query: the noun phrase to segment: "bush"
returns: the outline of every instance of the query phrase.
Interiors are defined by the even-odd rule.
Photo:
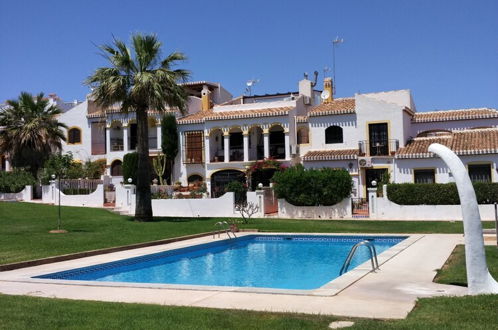
[[[238,181],[232,181],[225,186],[225,192],[234,192],[234,193],[235,204],[239,204],[245,202],[247,198],[247,189],[245,185],[242,182]]]
[[[122,166],[123,172],[123,177],[124,181],[127,185],[128,179],[131,178],[133,184],[136,184],[137,180],[136,174],[138,165],[138,153],[134,152],[130,153],[127,153],[123,158],[123,162]]]
[[[389,200],[400,205],[453,205],[460,204],[457,188],[455,183],[441,184],[422,184],[405,183],[401,184],[391,184],[387,185],[387,195]],[[477,200],[479,204],[490,204],[498,202],[498,183],[473,183],[476,194]]]
[[[23,190],[26,185],[35,185],[35,179],[31,173],[20,169],[15,169],[11,172],[0,172],[0,192],[5,193],[17,193]]]
[[[281,172],[276,172],[272,179],[274,183],[274,188],[275,192],[279,198],[283,198],[291,204],[298,206],[334,205],[341,201],[345,198],[350,196],[352,188],[352,178],[346,170],[325,168],[321,169],[306,169],[300,164]]]

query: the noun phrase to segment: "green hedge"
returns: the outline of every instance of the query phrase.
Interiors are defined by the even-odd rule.
[[[126,184],[128,183],[128,179],[131,178],[133,184],[136,184],[137,180],[136,174],[138,165],[138,153],[135,152],[124,154],[122,167],[123,171],[123,180]]]
[[[350,196],[352,188],[352,178],[346,170],[325,168],[321,169],[306,169],[300,164],[283,171],[275,173],[272,179],[275,192],[279,198],[283,198],[291,204],[298,206],[333,205]]]
[[[17,193],[23,190],[26,185],[31,185],[35,184],[35,179],[32,174],[23,170],[16,169],[11,172],[0,172],[0,192],[5,193]]]
[[[453,205],[460,204],[457,188],[455,183],[441,184],[420,184],[405,183],[401,184],[387,184],[387,196],[389,200],[397,204],[404,205]],[[479,204],[490,204],[498,202],[498,183],[475,183],[473,184],[476,194],[477,200]]]

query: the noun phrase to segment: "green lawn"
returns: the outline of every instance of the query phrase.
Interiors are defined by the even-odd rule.
[[[214,230],[214,223],[220,220],[215,218],[161,218],[149,223],[134,222],[132,218],[115,214],[103,209],[68,207],[62,207],[63,228],[68,230],[68,234],[49,234],[48,231],[56,227],[57,215],[57,207],[37,204],[0,202],[0,264],[3,264],[83,251],[150,241],[210,231]],[[243,228],[255,228],[265,231],[336,233],[346,232],[371,233],[462,233],[462,223],[438,222],[376,221],[359,220],[351,221],[324,221],[269,219],[251,219],[251,224],[239,225]],[[486,221],[485,226],[491,228],[495,223]]]
[[[454,250],[441,270],[440,269],[434,281],[439,283],[466,286],[467,284],[465,256],[465,245],[457,245]],[[498,248],[495,246],[485,246],[488,268],[495,279],[498,279]]]
[[[79,301],[19,296],[0,295],[0,329],[201,329],[327,329],[329,323],[335,320],[348,320],[348,318],[294,314],[270,313],[183,307]],[[133,243],[212,230],[217,219],[189,219],[185,220],[161,219],[152,223],[135,223],[128,218],[112,214],[104,210],[83,208],[63,208],[64,227],[71,232],[63,235],[47,234],[55,226],[56,208],[51,206],[16,203],[0,203],[0,255],[3,263],[58,254]],[[356,323],[351,329],[498,329],[498,295],[450,298],[444,297],[419,300],[416,307],[405,320],[390,321],[361,319],[353,319]],[[360,220],[356,221],[309,221],[257,219],[246,227],[270,231],[319,232],[439,232],[450,233],[461,232],[461,224],[442,222],[377,222]],[[440,282],[466,284],[461,247],[457,247],[449,260],[437,276]],[[495,247],[486,247],[490,271],[497,277],[498,272],[497,251]],[[492,222],[485,225],[491,228]]]

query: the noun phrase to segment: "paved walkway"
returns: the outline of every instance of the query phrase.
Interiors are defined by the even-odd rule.
[[[151,285],[147,288],[101,284],[100,286],[76,284],[72,281],[63,281],[65,284],[48,284],[34,281],[28,277],[35,275],[123,258],[161,250],[161,246],[122,252],[70,261],[3,272],[0,273],[0,293],[16,295],[25,295],[74,299],[137,303],[239,309],[263,311],[313,313],[355,317],[378,318],[404,318],[411,311],[418,297],[429,297],[443,295],[464,295],[467,288],[437,284],[432,282],[438,268],[442,266],[456,244],[464,242],[462,235],[432,235],[421,235],[408,247],[383,263],[380,271],[368,274],[334,296],[301,295],[207,290],[177,289],[167,288],[163,285]],[[168,248],[175,248],[212,239],[202,238],[179,243],[168,244]]]

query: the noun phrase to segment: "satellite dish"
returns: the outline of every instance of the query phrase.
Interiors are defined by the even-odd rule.
[[[329,98],[330,96],[330,92],[328,90],[324,90],[323,92],[322,90],[321,96],[320,94],[322,100],[325,100]]]
[[[251,81],[247,81],[246,84],[249,88],[250,87],[254,84],[254,81],[250,80]]]

